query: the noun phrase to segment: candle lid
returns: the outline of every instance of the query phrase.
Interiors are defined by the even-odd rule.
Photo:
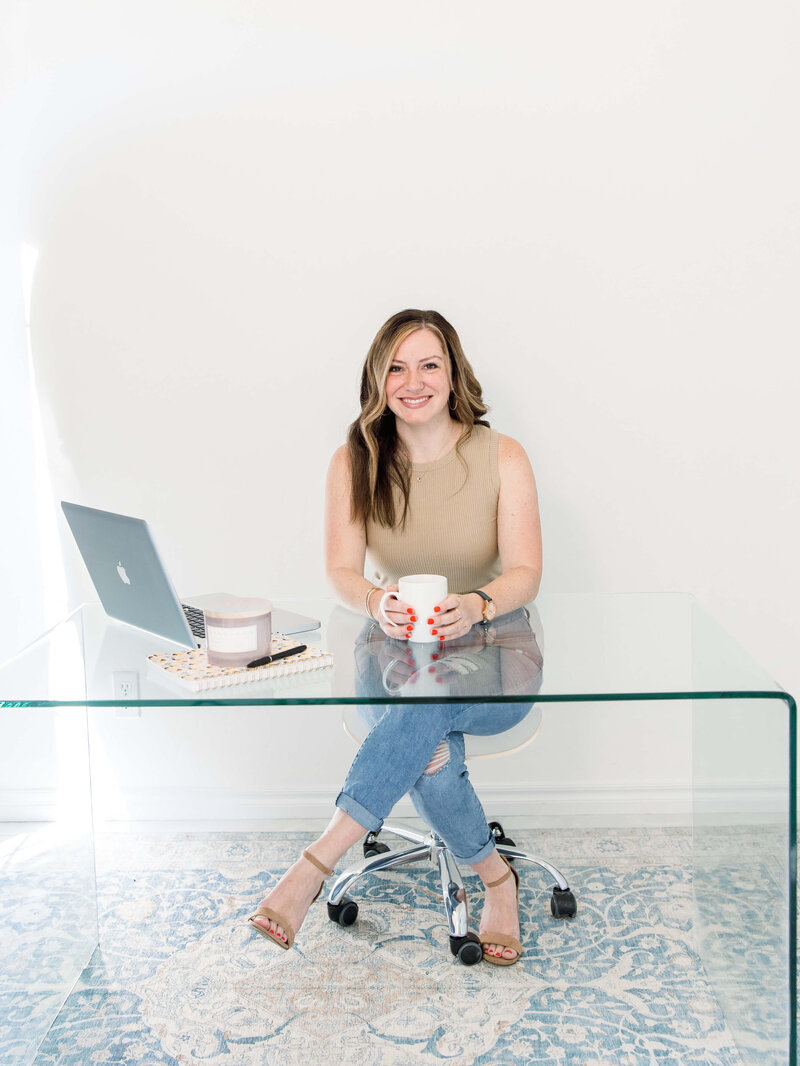
[[[205,616],[209,617],[226,618],[250,617],[263,615],[272,611],[272,602],[266,599],[251,597],[240,597],[224,593],[219,593],[203,597],[202,609]]]

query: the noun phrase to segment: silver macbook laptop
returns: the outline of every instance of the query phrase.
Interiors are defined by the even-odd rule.
[[[104,609],[109,616],[187,647],[203,646],[205,638],[203,603],[212,600],[212,596],[190,597],[184,604],[178,598],[156,547],[147,523],[142,520],[62,501],[61,506]],[[318,620],[275,607],[272,617],[272,630],[289,635],[318,629],[320,624]]]

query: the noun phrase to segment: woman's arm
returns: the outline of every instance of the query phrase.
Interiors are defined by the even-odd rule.
[[[494,601],[497,615],[505,614],[533,600],[538,592],[542,569],[542,548],[538,498],[533,470],[522,446],[511,438],[499,434],[498,458],[500,481],[497,521],[498,543],[502,572],[500,576],[481,587]],[[460,596],[448,596],[442,605],[447,613],[443,613],[440,632],[444,629],[446,640],[460,636],[482,617],[483,599],[474,593]]]
[[[347,446],[343,444],[333,455],[327,474],[325,508],[325,563],[328,582],[338,602],[358,613],[365,613],[365,597],[371,585],[363,575],[366,549],[366,533],[362,523],[354,522],[351,516],[351,477],[349,456]],[[375,613],[379,599],[377,592],[370,597],[370,608]]]
[[[407,636],[406,626],[408,619],[403,605],[387,607],[387,613],[394,623],[380,616],[379,607],[384,590],[375,586],[363,576],[366,548],[366,532],[362,523],[352,521],[351,512],[351,469],[347,445],[342,445],[334,454],[329,467],[326,486],[325,519],[325,558],[327,579],[337,601],[357,613],[372,617],[388,636],[403,638]],[[389,591],[397,591],[397,586],[390,586]]]
[[[504,614],[533,600],[538,593],[542,571],[542,542],[537,489],[533,471],[524,448],[512,438],[499,435],[499,456],[500,490],[498,504],[498,546],[502,569],[501,576],[486,585],[484,590],[495,600],[498,614]]]

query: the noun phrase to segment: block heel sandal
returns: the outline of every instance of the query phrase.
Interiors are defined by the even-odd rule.
[[[484,932],[480,938],[481,945],[483,949],[483,960],[488,963],[499,966],[509,966],[517,963],[522,955],[523,947],[519,940],[505,934],[489,932]],[[486,883],[485,887],[490,888],[502,885],[513,875],[516,883],[517,905],[519,907],[519,876],[515,868],[511,866],[506,858],[502,856],[508,868],[504,875],[496,881]],[[489,954],[486,949],[489,944],[494,944],[516,951],[516,958],[509,959]]]
[[[281,914],[265,904],[261,904],[247,920],[259,934],[286,951],[293,946],[295,934],[291,925]],[[318,899],[321,893],[325,878],[332,875],[334,871],[321,864],[309,851],[303,850],[302,857],[309,862],[325,875],[315,896],[312,903]],[[255,921],[256,918],[266,918],[283,928],[286,933],[286,942],[276,934]]]

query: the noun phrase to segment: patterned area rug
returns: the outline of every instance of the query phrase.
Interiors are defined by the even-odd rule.
[[[519,846],[550,858],[563,870],[577,893],[579,912],[575,919],[558,921],[549,916],[549,884],[534,867],[523,870],[520,900],[525,957],[510,968],[464,967],[450,954],[436,870],[430,863],[373,876],[358,886],[359,922],[346,930],[328,921],[324,903],[313,906],[292,951],[281,952],[250,931],[245,918],[311,835],[228,833],[104,837],[97,843],[102,943],[60,1013],[36,1059],[37,1066],[208,1064],[212,1066],[284,1066],[343,1063],[354,1066],[556,1064],[615,1066],[674,1063],[683,1066],[740,1066],[741,1060],[692,944],[691,838],[686,830],[510,831]],[[466,878],[475,929],[482,902],[477,880]]]
[[[94,900],[94,857],[88,837],[66,836],[61,828],[44,822],[35,829],[3,826],[0,844],[0,1064],[31,1063],[44,1035],[87,963],[97,942],[97,918]]]

